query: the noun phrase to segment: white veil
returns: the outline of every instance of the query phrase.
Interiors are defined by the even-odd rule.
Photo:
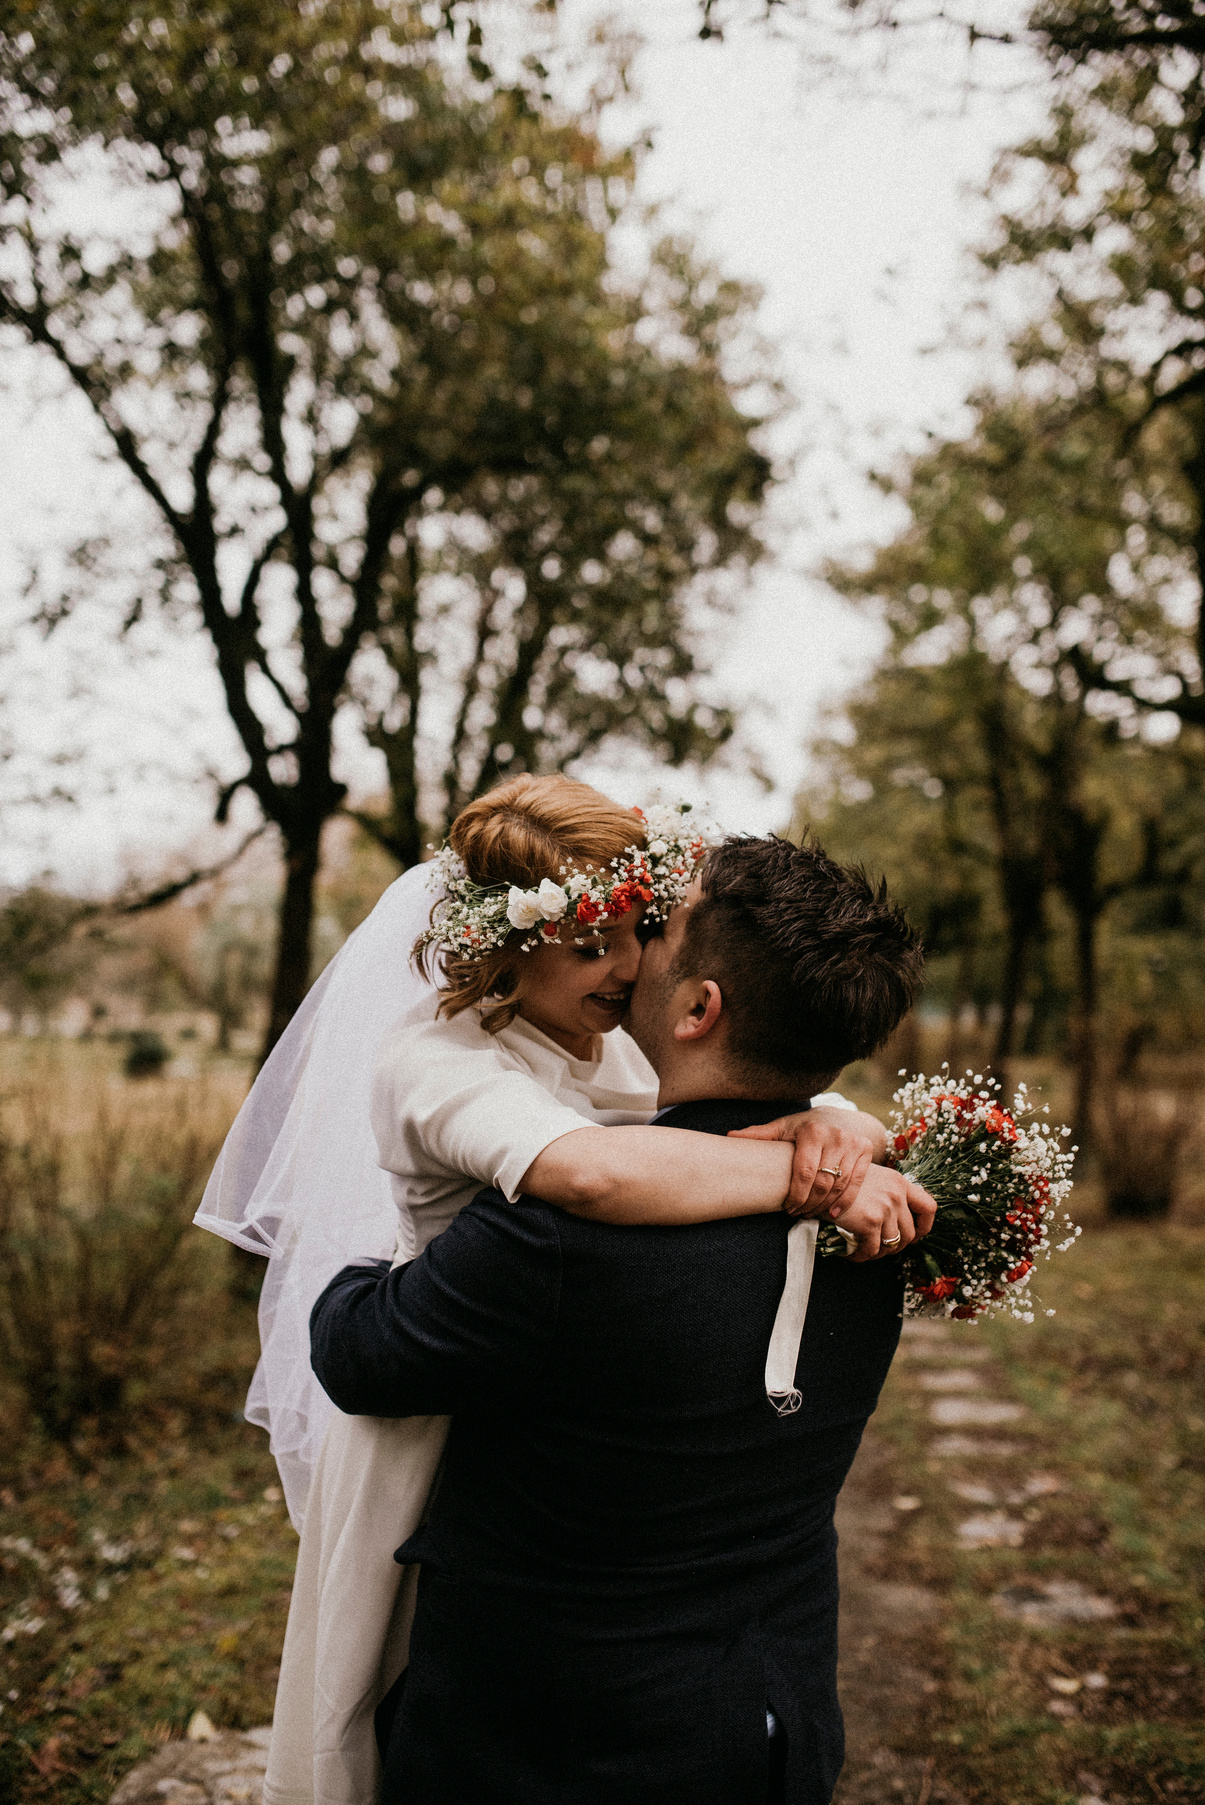
[[[228,1134],[194,1221],[241,1247],[269,1257],[259,1305],[261,1356],[247,1397],[246,1420],[268,1429],[292,1522],[300,1530],[312,1472],[334,1410],[309,1366],[309,1314],[320,1292],[341,1267],[360,1256],[383,1258],[414,1251],[413,1226],[407,1210],[395,1200],[389,1175],[380,1168],[368,1110],[379,1045],[392,1023],[431,987],[411,961],[411,950],[441,892],[433,866],[420,864],[401,875],[318,978],[262,1069]]]

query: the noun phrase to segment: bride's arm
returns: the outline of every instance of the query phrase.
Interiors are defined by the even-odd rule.
[[[555,1140],[537,1156],[523,1177],[522,1191],[582,1216],[615,1224],[669,1224],[771,1212],[781,1209],[789,1188],[793,1151],[789,1143],[740,1144],[719,1136],[665,1126],[583,1127]]]
[[[787,1205],[797,1153],[795,1139],[748,1141],[662,1126],[580,1128],[555,1140],[540,1153],[523,1175],[522,1190],[583,1216],[618,1224],[672,1225],[777,1211]],[[857,1200],[841,1210],[841,1224],[857,1236],[861,1257],[875,1257],[882,1240],[899,1231],[903,1246],[931,1227],[933,1208],[929,1195],[896,1173],[876,1165],[860,1183]],[[791,1124],[800,1143],[809,1135],[830,1147],[834,1133],[842,1130],[846,1161],[856,1156],[866,1170],[885,1148],[885,1132],[876,1120],[859,1112],[815,1109]]]
[[[795,1207],[802,1198],[792,1184],[792,1166],[804,1153],[812,1166],[841,1166],[844,1181],[866,1171],[885,1133],[875,1120],[848,1109],[815,1108],[795,1117],[782,1141],[753,1141],[661,1127],[592,1127],[528,1074],[506,1066],[499,1050],[473,1021],[430,1019],[402,1023],[384,1042],[374,1084],[371,1113],[381,1165],[406,1183],[425,1173],[456,1174],[494,1186],[512,1201],[524,1191],[580,1214],[615,1223],[678,1224]],[[904,1182],[876,1166],[851,1212],[842,1207],[841,1225],[859,1236],[867,1249],[878,1249],[878,1229],[912,1239],[912,1220],[904,1206]],[[824,1208],[823,1178],[813,1183],[806,1208]]]

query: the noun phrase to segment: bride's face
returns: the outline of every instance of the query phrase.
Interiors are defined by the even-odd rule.
[[[602,923],[585,936],[577,929],[581,944],[574,944],[572,929],[563,929],[558,940],[543,943],[526,956],[531,961],[519,1014],[576,1057],[589,1058],[593,1036],[608,1033],[618,1026],[628,1006],[640,962],[641,946],[636,934],[644,911],[640,904],[613,923]]]

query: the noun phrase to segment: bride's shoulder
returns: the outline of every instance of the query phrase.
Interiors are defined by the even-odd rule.
[[[378,1057],[378,1072],[412,1075],[428,1075],[433,1068],[449,1061],[500,1061],[504,1054],[496,1038],[484,1033],[477,1010],[470,1007],[451,1017],[437,1015],[438,995],[433,991],[405,1011],[383,1036]]]

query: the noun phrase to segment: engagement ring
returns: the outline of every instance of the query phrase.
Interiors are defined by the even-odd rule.
[[[817,1171],[833,1176],[836,1181],[840,1179],[842,1175],[840,1167],[836,1168],[828,1168],[820,1167]]]

